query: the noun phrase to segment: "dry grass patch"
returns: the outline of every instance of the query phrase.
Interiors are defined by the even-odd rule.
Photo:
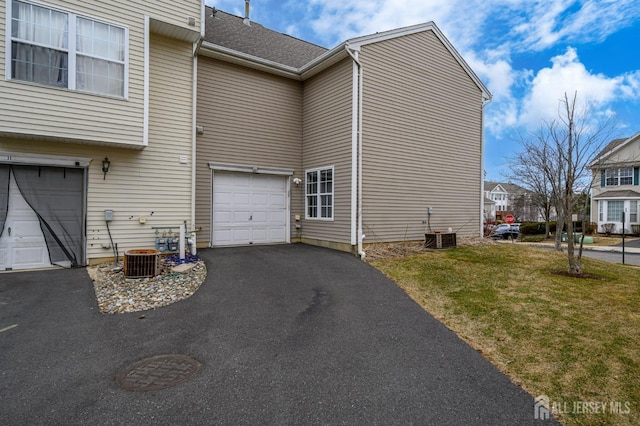
[[[572,409],[574,403],[595,401],[613,403],[629,404],[630,413],[556,413],[561,421],[570,425],[597,424],[640,424],[640,269],[583,258],[585,270],[604,279],[581,279],[551,274],[550,271],[567,269],[566,256],[553,251],[516,245],[495,244],[419,253],[396,258],[375,260],[370,262],[397,282],[410,296],[464,339],[534,396],[545,394],[553,401]]]

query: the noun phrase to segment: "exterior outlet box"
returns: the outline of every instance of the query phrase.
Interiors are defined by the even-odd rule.
[[[181,155],[179,158],[180,165],[181,164],[187,164],[188,162],[188,157],[184,155]]]
[[[146,217],[142,216],[140,217],[139,218],[139,223],[141,224],[145,224],[146,222]]]
[[[300,215],[295,215],[295,219],[296,221],[300,221],[301,219]]]
[[[104,210],[104,213],[105,221],[112,221],[113,219],[113,210]]]

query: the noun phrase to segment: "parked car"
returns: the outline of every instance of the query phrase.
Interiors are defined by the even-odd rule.
[[[490,235],[494,239],[514,239],[518,238],[519,234],[519,229],[520,225],[518,222],[513,224],[500,224],[494,229]]]

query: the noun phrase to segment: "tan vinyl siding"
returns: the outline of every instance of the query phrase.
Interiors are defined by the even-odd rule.
[[[51,139],[67,141],[116,144],[126,147],[143,148],[144,86],[144,28],[146,15],[189,29],[195,28],[187,26],[187,19],[190,15],[196,18],[196,29],[200,24],[200,1],[131,1],[127,0],[99,2],[49,0],[37,3],[128,28],[129,33],[128,44],[128,99],[120,99],[10,80],[6,80],[5,45],[5,12],[6,0],[0,0],[0,68],[0,90],[3,94],[3,100],[0,104],[0,133],[34,139]]]
[[[204,57],[198,59],[198,85],[197,124],[204,127],[204,134],[197,137],[196,225],[203,230],[197,235],[202,241],[209,240],[211,233],[211,172],[209,162],[251,166],[291,169],[295,171],[293,178],[305,179],[301,169],[302,109],[302,90],[300,82],[275,76]],[[291,186],[291,237],[296,238],[294,215],[303,215],[303,187]]]
[[[428,31],[364,46],[360,57],[364,67],[363,146],[363,231],[366,236],[365,242],[411,240],[423,239],[428,206],[432,207],[431,226],[432,230],[445,230],[451,228],[460,235],[479,235],[481,188],[481,118],[482,98],[480,89],[432,32]]]
[[[345,243],[350,243],[351,229],[352,121],[352,91],[353,67],[351,59],[346,59],[319,75],[305,82],[304,89],[304,113],[303,166],[305,170],[334,166],[334,221],[312,220],[304,220],[302,226],[303,237],[307,239]]]
[[[110,223],[112,235],[121,255],[130,248],[154,248],[155,231],[151,227],[174,226],[177,232],[179,225],[190,218],[192,91],[192,44],[159,37],[152,36],[150,55],[150,146],[142,151],[137,151],[100,146],[12,139],[0,136],[0,152],[25,153],[92,158],[89,170],[87,194],[87,248],[89,260],[113,256],[112,250],[101,247],[110,243],[104,219],[104,209],[112,209],[114,221]],[[105,180],[101,169],[101,162],[107,156],[112,164]],[[187,156],[188,164],[180,164],[179,155]],[[146,224],[138,223],[141,216],[146,218]]]

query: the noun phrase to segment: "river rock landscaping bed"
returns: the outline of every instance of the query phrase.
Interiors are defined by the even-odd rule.
[[[169,257],[162,260],[161,272],[158,276],[147,278],[126,278],[121,265],[110,263],[93,266],[87,268],[94,285],[94,289],[98,306],[101,313],[108,314],[131,312],[138,312],[157,308],[168,305],[187,298],[194,294],[205,280],[207,272],[204,262],[194,257],[188,263],[181,263],[173,258]]]

